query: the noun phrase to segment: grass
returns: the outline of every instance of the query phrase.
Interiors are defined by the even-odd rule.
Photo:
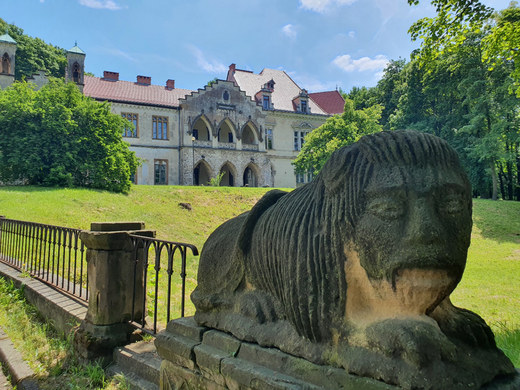
[[[0,214],[10,218],[87,229],[91,222],[116,221],[144,221],[148,229],[156,230],[158,238],[195,244],[201,250],[204,242],[210,233],[224,221],[249,209],[269,189],[259,188],[195,187],[161,186],[134,186],[129,195],[121,195],[100,191],[77,189],[58,189],[27,187],[0,187]],[[474,224],[466,271],[462,280],[452,296],[454,304],[476,312],[488,322],[497,336],[497,342],[519,368],[520,364],[520,282],[520,202],[478,200],[474,201]],[[189,257],[187,271],[187,293],[191,292],[196,284],[197,258]],[[178,207],[179,202],[191,203],[192,211]],[[187,315],[193,314],[193,306],[188,305]]]
[[[127,389],[128,386],[124,378],[107,378],[102,367],[98,364],[92,364],[84,365],[79,363],[73,351],[71,342],[58,333],[52,326],[43,321],[34,307],[25,301],[23,291],[15,288],[12,283],[0,278],[0,325],[16,347],[21,353],[23,358],[29,365],[34,372],[39,385],[43,389],[55,389],[59,388],[76,389]]]

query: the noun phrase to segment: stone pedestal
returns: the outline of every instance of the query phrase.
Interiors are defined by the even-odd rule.
[[[158,353],[162,357],[160,390],[187,389],[317,389],[394,390],[398,388],[372,379],[350,375],[344,370],[328,366],[320,366],[303,359],[284,353],[277,349],[260,347],[258,344],[241,341],[226,333],[213,329],[198,326],[191,316],[171,321],[166,330],[158,334],[155,343]]]
[[[74,342],[76,350],[83,359],[90,360],[99,358],[110,359],[114,347],[127,343],[133,330],[128,321],[141,318],[145,304],[144,283],[144,249],[132,245],[131,233],[151,237],[155,237],[155,231],[143,231],[144,223],[139,222],[121,223],[92,223],[90,231],[81,232],[80,237],[87,248],[87,269],[89,281],[89,304],[86,318],[75,333]],[[132,319],[132,308],[134,314]]]

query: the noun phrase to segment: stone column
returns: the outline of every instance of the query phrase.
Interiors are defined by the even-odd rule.
[[[145,297],[144,290],[144,253],[143,248],[137,248],[137,263],[136,252],[129,234],[137,234],[149,237],[155,237],[155,231],[144,230],[144,222],[120,222],[116,223],[91,223],[91,231],[80,232],[80,237],[87,249],[86,259],[89,282],[89,301],[87,314],[85,319],[75,333],[74,342],[75,348],[82,359],[89,360],[100,358],[110,360],[113,348],[128,343],[133,329],[128,321],[141,318],[143,305]],[[134,269],[136,274],[135,283],[136,287],[134,309],[134,318],[132,318],[132,305],[134,297]]]

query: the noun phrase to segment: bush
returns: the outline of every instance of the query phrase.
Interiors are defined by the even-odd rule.
[[[137,159],[122,138],[123,127],[129,124],[118,115],[112,114],[108,103],[100,103],[83,95],[74,83],[67,83],[59,79],[51,79],[49,83],[36,92],[34,85],[23,82],[16,82],[7,89],[0,91],[0,181],[7,182],[21,181],[28,184],[48,186],[97,188],[117,192],[128,192],[131,186],[130,175],[137,169]]]

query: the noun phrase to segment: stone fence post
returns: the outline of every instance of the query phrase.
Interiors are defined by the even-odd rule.
[[[90,231],[81,232],[80,237],[87,249],[86,257],[89,286],[89,297],[88,310],[85,319],[75,333],[74,338],[74,346],[80,357],[85,360],[101,359],[110,360],[115,347],[130,342],[130,336],[134,329],[128,322],[132,320],[141,318],[145,299],[144,288],[144,258],[145,254],[143,248],[137,248],[137,269],[135,259],[136,253],[129,234],[136,234],[155,238],[155,231],[144,230],[144,222],[117,222],[115,223],[92,223]],[[134,269],[136,269],[134,315],[132,319],[132,301],[134,297]]]

